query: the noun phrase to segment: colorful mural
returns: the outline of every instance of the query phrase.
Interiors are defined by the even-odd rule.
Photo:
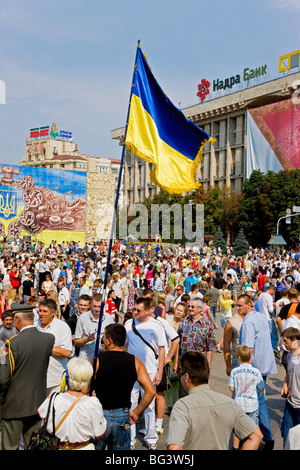
[[[49,240],[58,239],[77,239],[83,241],[84,237],[86,218],[86,182],[87,176],[86,172],[49,169],[36,167],[12,166],[0,166],[0,236],[19,237],[25,232],[40,239],[45,237]]]

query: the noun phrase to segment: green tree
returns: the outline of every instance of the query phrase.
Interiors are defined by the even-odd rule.
[[[271,235],[277,233],[277,223],[280,218],[285,216],[288,208],[292,209],[293,205],[300,205],[300,170],[293,170],[291,171],[283,170],[277,173],[270,171],[265,175],[259,170],[255,170],[247,180],[245,180],[243,187],[243,198],[239,206],[239,226],[243,229],[249,243],[253,246],[266,246]],[[298,242],[300,227],[300,217],[292,217],[289,225],[282,220],[279,227],[279,231],[283,236],[288,245],[292,247]]]
[[[245,237],[243,229],[240,229],[240,230],[237,236],[234,241],[233,245],[233,249],[236,256],[244,256],[249,250],[249,244],[247,241],[246,237]]]
[[[220,247],[222,251],[222,253],[226,253],[227,246],[222,232],[220,227],[218,227],[216,233],[215,237],[212,244],[214,248],[218,249],[218,247]]]

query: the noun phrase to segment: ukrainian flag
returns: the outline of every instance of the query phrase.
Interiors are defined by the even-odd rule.
[[[179,194],[197,189],[201,185],[195,181],[195,173],[203,157],[203,149],[206,142],[212,140],[209,135],[185,117],[181,110],[175,107],[163,91],[154,77],[142,51],[138,44],[132,87],[125,141],[125,146],[137,156],[153,164],[153,169],[150,174],[151,180],[159,187],[170,193],[175,193]]]

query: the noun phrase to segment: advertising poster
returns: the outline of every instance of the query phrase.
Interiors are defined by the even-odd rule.
[[[86,217],[86,172],[61,170],[9,165],[1,165],[0,170],[0,236],[13,237],[21,237],[25,235],[29,235],[48,244],[54,239],[58,242],[71,240],[84,242]]]
[[[247,177],[248,179],[253,171],[259,169],[263,172],[271,170],[275,172],[282,170],[292,170],[300,168],[300,104],[296,103],[294,99],[289,99],[250,110],[247,114]]]

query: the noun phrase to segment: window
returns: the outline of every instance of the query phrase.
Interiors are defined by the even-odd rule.
[[[234,149],[232,149],[232,160],[231,171],[231,175],[235,175],[236,173],[236,150]]]

